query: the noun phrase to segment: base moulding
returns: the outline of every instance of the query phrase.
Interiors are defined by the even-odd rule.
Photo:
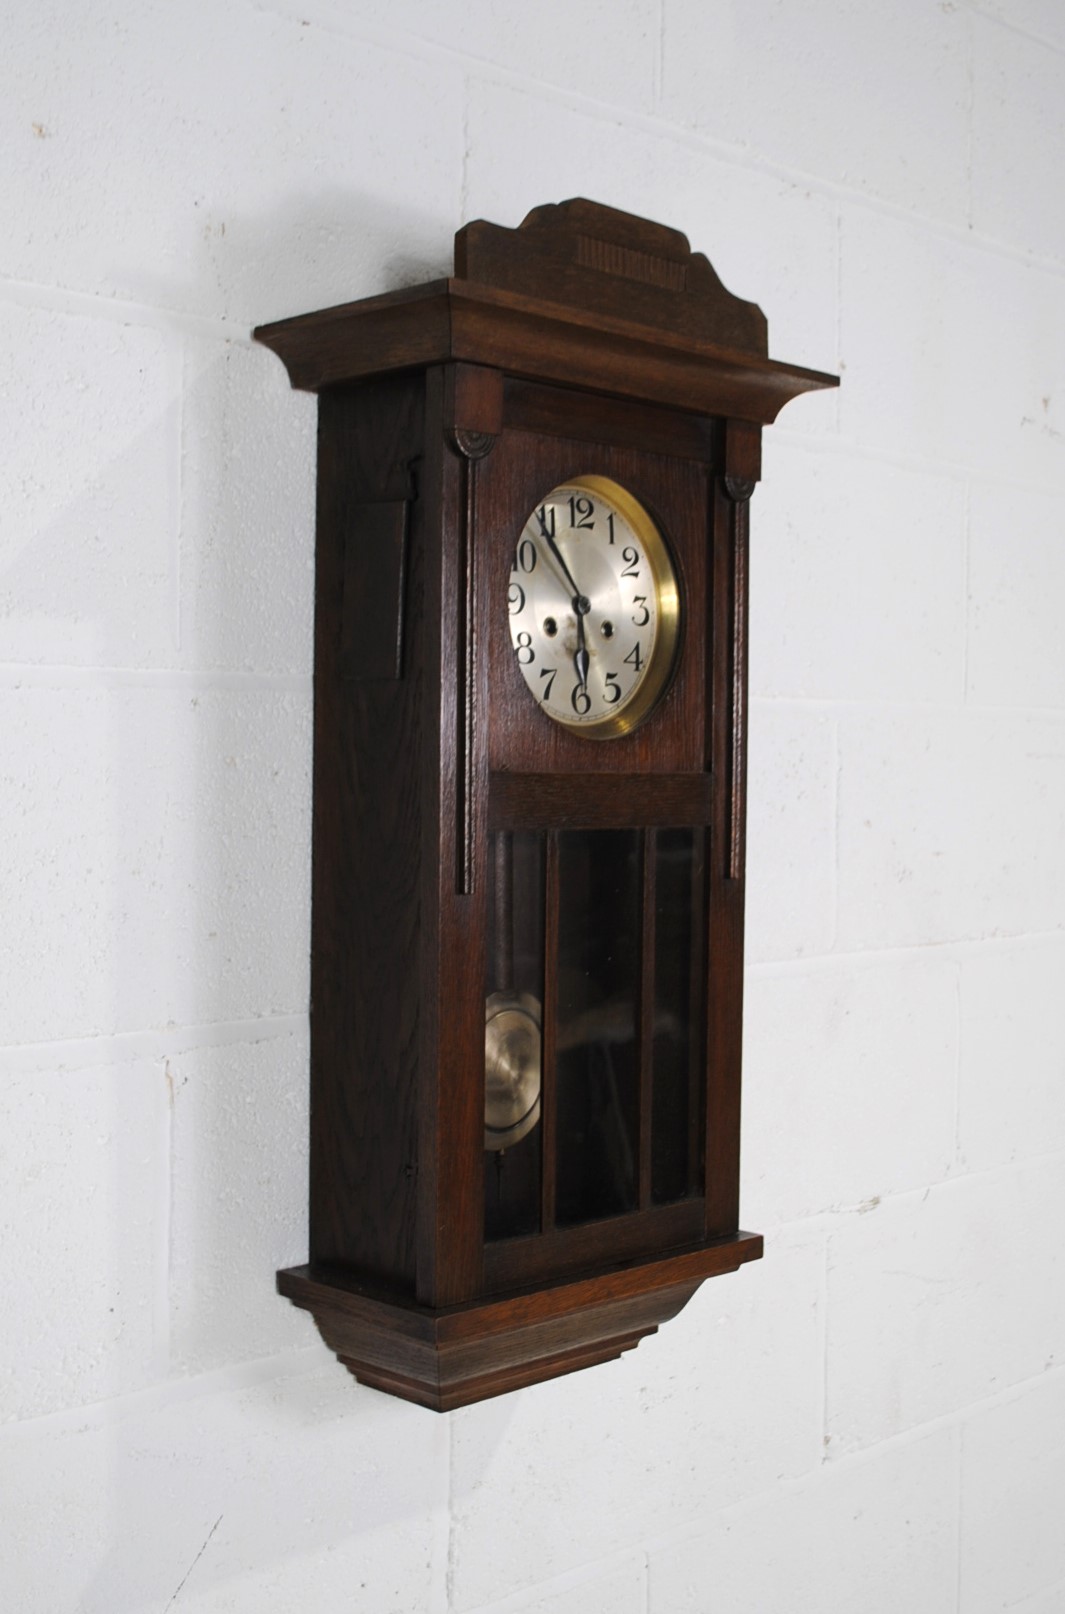
[[[376,1291],[343,1272],[313,1265],[286,1269],[277,1274],[278,1292],[312,1314],[323,1340],[360,1382],[440,1412],[446,1411],[616,1358],[678,1313],[706,1278],[731,1271],[763,1254],[761,1235],[742,1233],[607,1272],[573,1277],[546,1288],[499,1295],[438,1309]]]

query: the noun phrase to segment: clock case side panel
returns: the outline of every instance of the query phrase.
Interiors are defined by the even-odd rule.
[[[418,1085],[421,1049],[430,1033],[415,960],[419,954],[429,891],[422,843],[426,772],[435,749],[432,728],[426,721],[426,619],[433,615],[430,539],[419,498],[425,426],[425,381],[415,375],[323,390],[319,397],[312,885],[310,1248],[311,1263],[356,1271],[411,1294],[416,1280],[416,1200],[418,1181]]]

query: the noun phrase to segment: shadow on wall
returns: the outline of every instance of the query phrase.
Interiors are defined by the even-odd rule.
[[[205,214],[199,230],[196,277],[182,287],[137,272],[140,299],[150,306],[226,319],[248,330],[273,320],[418,284],[451,274],[453,232],[465,221],[444,214],[430,215],[358,192],[323,191],[310,202],[297,196],[280,203],[267,219],[260,215],[215,217]]]
[[[264,348],[190,325],[184,312],[209,313],[248,325],[450,273],[450,262],[430,262],[404,243],[426,239],[427,221],[338,194],[307,209],[294,202],[270,217],[204,225],[197,283],[151,287],[151,303],[183,311],[162,325],[161,346],[180,363],[180,394],[128,444],[115,477],[121,490],[178,474],[157,506],[173,526],[161,548],[167,562],[150,581],[155,631],[149,643],[115,629],[110,643],[87,639],[93,663],[117,667],[107,753],[110,1004],[100,1003],[101,1025],[175,1028],[155,1066],[170,1195],[167,1207],[126,1204],[126,1221],[157,1215],[157,1259],[166,1266],[166,1294],[156,1346],[158,1393],[85,1435],[86,1493],[99,1511],[99,1561],[79,1597],[83,1614],[119,1614],[238,1575],[263,1577],[272,1590],[312,1554],[353,1552],[359,1578],[389,1607],[397,1530],[417,1537],[446,1493],[445,1421],[359,1386],[319,1342],[311,1319],[274,1294],[274,1269],[306,1258],[307,1040],[310,842],[310,682],[313,584],[314,399],[291,392],[282,365]],[[116,507],[93,597],[105,618],[140,545],[159,537]],[[57,570],[87,535],[67,519],[51,533]],[[227,1369],[223,1383],[166,1389],[177,1378]]]

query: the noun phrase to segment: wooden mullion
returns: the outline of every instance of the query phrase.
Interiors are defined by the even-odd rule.
[[[546,1233],[555,1229],[557,1178],[557,1061],[556,1042],[559,929],[559,855],[558,832],[551,831],[545,837],[544,963],[544,981],[541,1034],[541,1229]]]
[[[654,1045],[655,947],[656,894],[655,890],[657,833],[653,828],[642,833],[642,862],[639,1039],[640,1049],[638,1131],[638,1205],[642,1211],[651,1205],[652,1193],[653,1067]]]
[[[693,830],[692,884],[691,894],[692,936],[690,955],[689,994],[691,1030],[689,1069],[687,1144],[688,1174],[688,1194],[705,1195],[705,1150],[703,1140],[704,1090],[704,1073],[706,1069],[706,1045],[703,1018],[697,1011],[707,989],[706,968],[706,947],[710,846],[710,833],[702,828]]]
[[[713,711],[719,727],[715,735],[715,754],[728,760],[720,776],[711,847],[708,963],[714,974],[707,982],[708,1021],[706,1131],[706,1201],[708,1234],[723,1235],[738,1227],[745,864],[745,829],[749,499],[756,483],[758,437],[757,429],[730,422],[726,452],[726,474],[717,481],[713,497]]]

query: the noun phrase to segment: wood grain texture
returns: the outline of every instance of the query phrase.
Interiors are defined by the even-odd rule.
[[[417,947],[421,860],[422,804],[417,758],[422,735],[421,648],[424,643],[425,532],[415,515],[410,534],[411,561],[407,602],[412,658],[406,679],[370,683],[349,681],[343,635],[345,565],[353,532],[367,503],[403,503],[409,496],[423,435],[423,385],[419,380],[391,379],[326,397],[320,404],[317,544],[311,990],[311,1251],[313,1259],[340,1260],[413,1286],[419,995],[410,975],[395,970],[392,953],[375,947],[375,937],[389,933],[400,951]],[[364,1184],[365,1203],[357,1203],[349,1192],[352,1180]]]
[[[694,460],[704,464],[721,460],[724,435],[721,422],[711,417],[615,397],[507,377],[504,386],[505,416],[512,429],[525,430],[548,436],[561,436],[596,444],[605,443]]]
[[[490,829],[599,829],[637,827],[687,827],[710,823],[714,789],[709,774],[654,774],[615,772],[592,775],[577,773],[522,773],[492,772],[489,781],[488,820]]]
[[[406,550],[409,504],[408,500],[362,504],[353,511],[353,523],[345,539],[340,657],[343,676],[353,679],[397,679],[402,676],[406,567]]]
[[[752,355],[765,356],[768,350],[766,320],[758,306],[728,293],[704,255],[692,252],[687,238],[678,230],[581,198],[533,209],[517,229],[509,229],[481,220],[465,226],[455,238],[456,274],[466,279],[583,309],[596,318],[608,313],[682,335],[688,340],[703,339]]]
[[[708,955],[706,1132],[705,1136],[707,1235],[725,1235],[739,1225],[740,1121],[743,998],[746,729],[743,720],[747,690],[746,629],[746,523],[738,528],[737,513],[748,505],[734,502],[721,476],[715,485],[711,506],[714,555],[713,629],[709,673],[712,689],[709,749],[721,763],[715,774],[715,804],[709,877],[710,902]]]
[[[749,501],[754,489],[753,482],[725,477],[725,488],[732,506],[729,537],[730,563],[729,595],[731,603],[730,727],[728,769],[729,800],[726,857],[729,879],[742,879],[745,863],[748,647]]]
[[[556,829],[547,830],[545,838],[544,971],[544,987],[541,1038],[542,1093],[541,1108],[542,1150],[541,1213],[541,1233],[548,1236],[556,1226],[558,1140],[557,1117],[557,1004],[556,987],[558,976],[560,914],[559,837]],[[498,1258],[494,1250],[486,1250],[486,1264]]]
[[[462,558],[472,540],[459,541],[467,514],[462,460],[447,447],[447,377],[437,367],[428,373],[424,480],[427,524],[435,535],[432,591],[435,611],[431,669],[433,744],[423,752],[423,775],[427,806],[422,818],[427,887],[421,927],[421,991],[432,999],[433,1032],[422,1049],[420,1079],[418,1237],[417,1296],[425,1304],[447,1305],[474,1295],[480,1286],[483,1237],[484,1012],[487,936],[487,879],[483,877],[487,849],[484,726],[467,714],[466,701],[476,714],[487,709],[487,677],[483,657],[466,658],[468,623],[476,630],[476,603],[466,604],[481,572],[477,565],[468,573]],[[456,878],[467,809],[471,852],[482,874],[473,893],[463,893]],[[407,954],[396,966],[410,974],[412,954]],[[468,733],[469,752],[463,755],[458,739]],[[468,810],[462,803],[465,788],[470,792]]]
[[[263,326],[253,334],[284,361],[294,387],[312,390],[397,370],[460,361],[492,367],[512,376],[652,402],[707,415],[729,416],[768,425],[788,401],[804,392],[838,385],[838,377],[782,363],[622,317],[591,312],[455,278]]]
[[[651,1206],[652,1178],[652,1135],[654,1086],[656,891],[657,834],[655,828],[645,828],[641,834],[640,955],[640,986],[637,1022],[640,1051],[637,1137],[638,1141],[638,1208],[646,1212]]]
[[[517,232],[478,222],[459,234],[455,278],[280,322],[255,333],[285,361],[294,385],[320,389],[315,681],[311,1070],[310,1266],[278,1274],[279,1290],[313,1313],[324,1338],[362,1382],[442,1410],[618,1356],[679,1310],[702,1280],[761,1256],[761,1239],[738,1230],[746,783],[747,503],[760,474],[761,429],[788,399],[837,378],[768,360],[762,313],[728,292],[679,232],[580,200],[533,212]],[[643,504],[664,534],[683,601],[675,667],[657,706],[629,736],[598,742],[551,722],[530,698],[511,646],[505,598],[515,543],[530,512],[552,488],[584,473],[614,478]],[[638,1207],[575,1226],[556,1226],[560,1148],[573,1158],[556,1071],[563,832],[638,828],[644,849],[637,991]],[[542,1100],[538,1150],[522,1158],[530,1215],[486,1232],[484,1021],[491,913],[490,832],[543,834]],[[660,1111],[688,1198],[654,1205],[654,1023],[661,970],[676,968],[696,1026],[687,1096]],[[655,835],[694,830],[690,956],[673,960],[655,910]]]
[[[652,1207],[563,1228],[546,1228],[536,1237],[512,1238],[487,1247],[485,1254],[485,1293],[497,1293],[555,1280],[569,1274],[617,1268],[702,1242],[705,1212],[702,1200],[694,1198],[662,1207]]]
[[[278,1291],[312,1313],[326,1343],[359,1380],[441,1412],[614,1358],[678,1313],[704,1278],[732,1271],[762,1254],[762,1241],[757,1235],[743,1235],[598,1275],[576,1278],[507,1297],[489,1298],[460,1307],[423,1309],[370,1292],[349,1279],[305,1266],[278,1273]]]

